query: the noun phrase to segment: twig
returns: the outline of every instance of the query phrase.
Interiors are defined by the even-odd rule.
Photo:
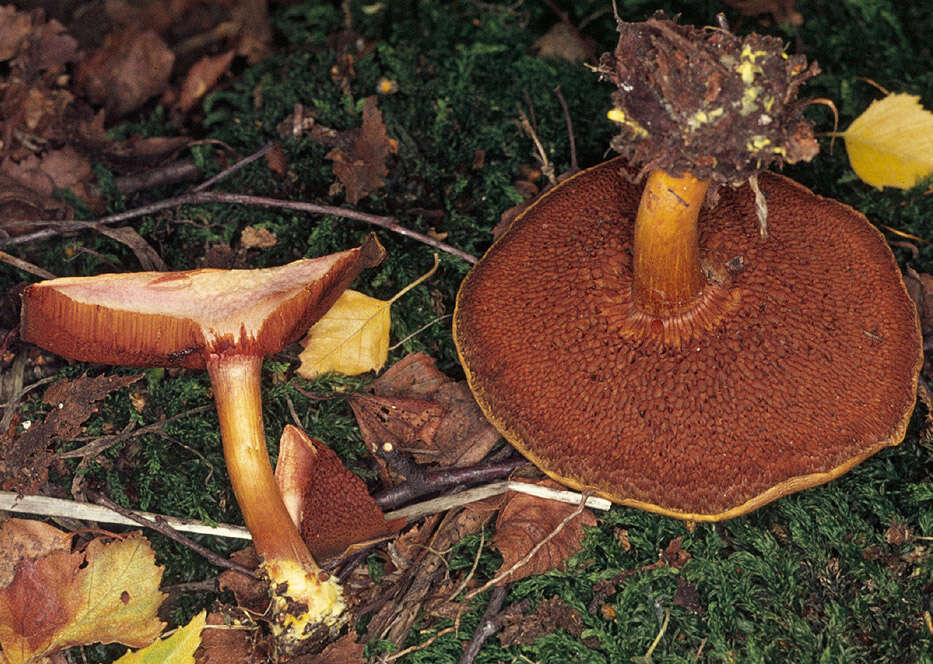
[[[430,493],[434,493],[464,484],[473,484],[505,478],[517,468],[526,463],[524,459],[517,458],[494,464],[484,464],[462,468],[437,471],[424,474],[423,481],[418,483],[409,481],[378,493],[373,498],[382,509],[391,509]]]
[[[570,522],[581,514],[585,508],[588,497],[588,493],[583,493],[576,509],[565,517],[550,533],[539,542],[522,558],[515,563],[510,567],[494,577],[481,587],[472,591],[464,597],[468,601],[504,580],[530,561],[545,545],[565,528]]]
[[[200,554],[215,566],[233,570],[256,579],[255,573],[247,568],[213,552],[181,534],[169,524],[166,519],[158,516],[154,519],[143,517],[132,511],[124,508],[115,503],[105,496],[96,492],[89,492],[93,499],[98,503],[145,527],[150,528]]]
[[[389,347],[388,351],[392,351],[396,349],[412,338],[433,325],[444,320],[452,317],[452,314],[445,314],[434,319],[410,334],[395,344]]]
[[[465,649],[458,664],[472,664],[488,638],[496,633],[501,628],[501,618],[500,614],[508,589],[508,584],[493,588],[486,608],[480,622],[475,631],[473,637]]]
[[[478,262],[476,257],[430,236],[401,226],[393,217],[374,215],[345,208],[259,196],[219,192],[195,192],[160,201],[131,210],[103,217],[95,221],[75,221],[63,222],[56,220],[31,221],[27,220],[9,222],[29,226],[46,226],[43,230],[0,240],[0,246],[19,244],[55,236],[67,232],[84,229],[96,229],[103,225],[111,225],[178,206],[212,203],[234,204],[294,210],[315,214],[326,214],[368,223],[418,241],[455,256],[471,264]]]
[[[557,97],[562,109],[566,122],[569,141],[570,157],[571,163],[570,172],[575,173],[580,170],[578,165],[575,141],[575,137],[573,129],[572,121],[567,103],[563,96],[559,85],[554,88],[554,92]]]
[[[93,521],[118,525],[139,525],[140,521],[133,520],[104,506],[83,502],[36,495],[19,495],[14,492],[0,491],[0,509],[18,513]],[[199,521],[155,514],[147,512],[135,511],[134,513],[147,520],[146,526],[157,520],[161,520],[180,531],[246,540],[252,539],[248,530],[239,526],[222,524],[211,526]]]
[[[218,182],[223,179],[252,162],[262,157],[276,147],[276,141],[270,141],[252,154],[240,160],[192,189],[193,192],[200,192],[205,191]]]
[[[130,438],[143,434],[160,432],[166,424],[213,409],[213,405],[204,405],[142,427],[112,436],[96,438],[91,442],[77,449],[58,453],[59,457],[63,459],[85,457],[98,454],[118,443]]]
[[[387,662],[394,661],[409,654],[423,649],[428,647],[440,637],[447,634],[455,631],[455,627],[449,627],[439,631],[423,643],[409,647],[387,656],[380,658],[380,661]]]
[[[612,505],[608,500],[593,496],[516,481],[503,481],[488,484],[456,493],[425,501],[396,510],[384,513],[386,520],[404,518],[410,521],[426,515],[444,511],[503,493],[510,490],[564,503],[575,504],[584,499],[584,506],[596,509],[608,510]]]
[[[33,264],[0,250],[0,261],[8,264],[14,267],[44,279],[54,279],[56,275]]]
[[[115,179],[114,184],[118,192],[125,195],[166,185],[176,184],[196,179],[200,176],[201,171],[191,159],[184,159],[155,169],[136,174],[122,176]]]

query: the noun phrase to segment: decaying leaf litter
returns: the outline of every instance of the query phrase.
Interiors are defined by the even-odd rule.
[[[820,491],[826,504],[808,494],[781,502],[763,515],[689,533],[669,523],[640,515],[611,512],[585,546],[577,564],[565,577],[549,575],[512,587],[508,604],[526,597],[540,608],[548,591],[570,602],[579,617],[593,634],[584,638],[602,657],[643,655],[659,633],[665,608],[675,607],[666,632],[655,651],[688,655],[732,652],[751,656],[757,643],[773,643],[781,638],[753,618],[751,627],[737,618],[760,615],[746,599],[743,588],[719,578],[718,573],[740,568],[754,580],[748,589],[770,588],[768,570],[785,569],[782,588],[774,588],[781,615],[799,616],[797,639],[785,639],[784,650],[770,650],[770,659],[791,658],[815,646],[799,634],[821,634],[830,639],[830,648],[847,647],[877,654],[885,643],[922,649],[925,625],[922,602],[913,601],[914,610],[896,627],[874,627],[855,640],[826,628],[820,618],[840,609],[850,621],[856,615],[847,609],[853,597],[869,597],[873,603],[872,587],[890,577],[898,579],[912,597],[922,596],[924,570],[928,569],[922,539],[913,538],[929,534],[929,525],[923,516],[925,478],[930,478],[922,445],[911,450],[899,450],[885,457],[907,471],[895,477],[876,466],[857,472],[856,478],[873,478],[876,487],[870,488],[853,478],[839,481],[860,503],[840,498],[837,486]],[[542,164],[534,164],[535,153],[516,128],[514,136],[508,135],[504,161],[502,139],[494,142],[488,128],[451,140],[449,130],[474,127],[471,116],[484,113],[466,98],[450,96],[460,91],[455,82],[465,77],[479,86],[487,82],[489,76],[484,70],[488,59],[505,57],[515,45],[505,46],[504,32],[528,45],[560,19],[547,8],[531,11],[531,25],[542,28],[537,31],[526,26],[521,16],[501,8],[501,13],[479,14],[473,29],[477,38],[482,34],[481,46],[459,51],[453,61],[457,70],[447,70],[439,64],[451,61],[431,50],[420,72],[433,95],[441,90],[429,86],[440,79],[448,86],[443,95],[433,97],[424,107],[433,122],[403,123],[406,114],[401,108],[417,81],[404,78],[404,66],[392,58],[405,58],[403,33],[413,19],[400,12],[390,14],[398,24],[395,34],[379,42],[379,29],[364,14],[347,17],[336,9],[325,18],[309,19],[319,32],[333,35],[321,50],[335,53],[333,69],[323,70],[319,90],[329,85],[358,102],[354,113],[342,114],[339,94],[311,103],[305,98],[289,104],[289,95],[270,95],[268,77],[274,68],[269,60],[265,74],[261,61],[255,74],[247,70],[243,102],[236,100],[230,88],[221,91],[206,112],[207,126],[222,127],[225,121],[209,118],[211,110],[229,120],[231,104],[235,117],[257,107],[265,130],[257,131],[255,123],[232,141],[243,155],[253,153],[271,137],[270,129],[288,119],[294,136],[294,126],[311,133],[317,125],[324,135],[329,127],[361,127],[363,100],[382,89],[391,90],[392,85],[379,86],[382,76],[395,83],[400,92],[379,98],[379,106],[387,123],[387,135],[399,140],[399,151],[386,178],[388,192],[406,191],[409,199],[385,195],[363,199],[357,208],[390,216],[419,215],[411,225],[478,256],[490,239],[463,221],[466,216],[477,216],[487,230],[527,186],[507,187],[509,180],[527,181]],[[183,226],[173,227],[163,216],[140,233],[170,267],[197,267],[202,264],[178,249],[173,240],[181,240],[205,258],[210,254],[219,266],[269,265],[284,262],[293,246],[325,246],[323,253],[344,248],[353,242],[337,222],[317,226],[318,232],[296,238],[289,226],[297,220],[290,212],[280,221],[273,212],[258,225],[277,238],[277,244],[265,248],[248,234],[238,241],[234,228],[256,227],[257,213],[243,220],[231,219],[229,210],[195,208],[195,214],[185,215]],[[291,375],[286,364],[270,366],[271,414],[280,424],[275,431],[267,430],[267,439],[276,440],[284,424],[296,418],[315,436],[340,449],[346,443],[331,440],[336,432],[350,432],[356,426],[348,419],[349,409],[344,398],[333,399],[335,389],[363,392],[364,384],[343,378],[322,389],[319,383],[301,383]],[[545,155],[558,163],[557,172],[565,171],[568,160],[565,122],[549,90],[558,79],[572,110],[592,93],[593,79],[582,81],[578,69],[563,69],[561,64],[541,64],[520,56],[515,68],[542,81],[541,94],[533,90],[531,99],[500,84],[498,94],[515,100],[514,108],[495,108],[495,126],[501,125],[502,114],[517,118],[519,105],[529,113],[542,143],[552,149]],[[922,225],[909,223],[927,203],[919,196],[900,198],[869,197],[850,175],[842,157],[823,162],[823,171],[809,173],[807,182],[819,181],[821,191],[856,205],[874,219],[917,238],[930,235]],[[147,423],[157,421],[158,413],[172,415],[205,402],[205,388],[178,375],[146,373],[145,390],[133,390],[136,404],[141,404],[139,415],[126,419],[126,410],[120,415],[111,398],[105,405],[104,416],[91,421],[90,436],[108,433],[99,427],[133,425],[133,417]],[[270,170],[249,174],[255,187],[231,186],[231,191],[267,194],[271,197],[328,202],[343,205],[344,197],[338,188],[329,189],[338,179],[324,156],[335,146],[321,141],[321,148],[311,147],[319,165],[301,172],[303,180],[286,168],[282,178],[281,161],[267,160]],[[30,249],[36,240],[13,245],[23,258],[60,274],[74,274],[73,268],[56,266],[56,260],[67,259],[83,261],[81,271],[89,273],[140,268],[132,245],[117,245],[86,233],[76,241],[58,241],[50,257]],[[491,536],[492,530],[462,538],[463,523],[477,519],[466,515],[449,529],[448,544],[460,544],[434,579],[446,585],[433,601],[443,606],[477,562],[476,571],[470,581],[477,588],[480,580],[494,578],[497,565],[490,566],[488,550],[479,545]],[[449,312],[453,286],[444,286],[445,276],[454,286],[467,267],[443,257],[439,278],[410,294],[418,305],[395,314],[393,339],[399,339]],[[132,448],[103,461],[111,468],[101,467],[87,476],[96,488],[117,487],[127,505],[149,507],[161,500],[151,478],[140,478],[127,484],[116,479],[141,460],[158,465],[159,456],[136,443]],[[817,52],[823,70],[832,72],[824,95],[836,99],[844,116],[854,117],[867,107],[874,91],[856,89],[855,76],[869,73],[877,80],[877,63],[865,62],[859,72],[830,59],[835,68],[827,69],[829,53]],[[387,299],[430,266],[430,250],[391,236],[383,241],[419,264],[410,266],[386,265],[368,286],[372,295]],[[431,579],[419,578],[407,581],[416,590],[404,606],[407,621],[420,621],[421,628],[410,631],[404,621],[397,623],[394,636],[406,646],[418,646],[451,623],[431,622]],[[581,164],[600,162],[610,129],[604,126],[605,91],[599,91],[600,99],[593,99],[591,113],[573,113],[577,140],[583,155]],[[435,612],[458,625],[459,633],[445,632],[423,651],[412,651],[410,658],[459,652],[461,642],[470,638],[473,626],[483,609],[482,599],[474,600],[473,611],[446,613],[439,609]],[[610,593],[596,583],[601,571],[604,580],[615,575],[606,571],[636,569],[650,565],[677,539],[693,557],[676,579],[652,568],[612,585]],[[803,24],[797,38],[806,49],[819,42],[819,34],[835,34],[827,22],[840,12],[843,23],[848,11],[862,12],[858,19],[871,19],[873,8],[860,9],[844,8],[809,13],[802,7]],[[437,359],[445,373],[457,376],[448,341],[430,327],[389,358],[390,366],[409,350],[423,350]],[[189,454],[206,474],[209,467],[221,472],[224,463],[206,446],[192,445],[198,436],[178,431],[174,424],[164,437],[176,450],[195,449],[204,459]],[[567,657],[579,646],[562,634],[574,634],[576,628],[558,626],[572,623],[555,619],[547,638],[516,652],[539,658],[544,642]],[[929,108],[929,97],[923,97],[924,74],[909,66],[899,68],[906,86],[895,85],[899,80],[882,79],[889,89],[919,92]],[[359,580],[372,591],[371,574],[386,571],[389,581],[397,560],[379,564],[371,554]],[[901,21],[899,31],[892,28],[883,43],[904,46],[909,31],[922,23],[917,16]],[[220,155],[227,162],[215,161],[196,147],[193,161],[213,172],[236,161],[234,155]],[[902,250],[921,273],[928,248],[919,240],[905,240],[913,246]],[[356,462],[365,455],[359,434],[348,434],[357,447],[342,450],[344,459],[361,471],[367,465]],[[561,585],[560,578],[579,579],[587,586],[586,599],[603,598],[591,606]],[[188,512],[176,495],[172,509],[154,510],[213,518],[225,511],[205,512],[203,504]],[[600,28],[598,20],[583,31],[599,35],[598,44],[607,46],[613,43],[611,20]],[[841,499],[855,515],[846,521],[824,517],[828,504],[837,507]],[[906,526],[907,536],[896,545],[885,536],[895,517]],[[287,36],[299,12],[276,16],[275,27]],[[447,157],[439,162],[460,165],[447,171],[435,165],[423,165],[424,151]],[[450,26],[427,10],[420,20],[435,21],[436,35],[450,37]],[[427,534],[408,539],[408,559],[419,559],[411,550],[424,545]],[[571,17],[582,26],[589,12],[597,13],[598,7],[579,7]],[[690,22],[701,26],[712,19],[699,7]],[[730,607],[729,612],[708,612],[713,597]],[[809,593],[807,612],[792,608],[804,592]],[[655,8],[632,8],[629,18],[643,18]],[[187,173],[188,165],[171,163],[164,173]],[[164,176],[161,169],[146,164],[139,172]],[[138,202],[158,201],[163,195],[147,192]],[[147,128],[156,135],[176,135],[183,132],[163,132],[164,127]],[[909,487],[891,494],[881,492],[879,487]],[[197,425],[195,434],[211,436],[208,426]],[[381,619],[386,626],[392,626],[392,618],[385,609]],[[11,204],[22,205],[24,201],[50,199],[14,198]],[[125,151],[144,143],[128,139]],[[820,519],[807,518],[803,506],[807,506]],[[153,179],[147,186],[164,186],[162,179]],[[430,456],[431,450],[419,448],[422,460]],[[883,53],[891,53],[895,46],[878,46]],[[228,73],[226,83],[236,88],[234,77]],[[801,558],[813,559],[813,564],[800,566]],[[812,550],[809,540],[826,544]],[[354,148],[351,141],[344,150],[352,156]],[[442,539],[435,542],[443,551],[447,546]],[[226,520],[236,520],[235,512],[229,511]],[[422,602],[416,598],[419,592],[430,601]],[[543,188],[546,184],[540,180],[531,186]],[[146,412],[156,414],[155,420],[144,417]],[[431,531],[427,522],[417,530]],[[494,639],[487,647],[497,653]],[[112,177],[122,173],[112,165]],[[739,29],[762,26],[739,24]],[[201,579],[217,573],[206,570]],[[203,109],[195,106],[193,113],[198,116]],[[366,229],[357,227],[357,239]],[[443,331],[444,321],[433,325]],[[690,602],[691,590],[699,599]],[[115,101],[107,111],[120,107]],[[318,190],[319,196],[306,194]],[[39,90],[51,97],[51,91]]]

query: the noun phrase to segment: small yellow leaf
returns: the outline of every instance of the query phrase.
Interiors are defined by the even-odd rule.
[[[901,93],[889,95],[883,99],[874,101],[850,126],[843,135],[852,168],[863,181],[878,188],[889,186],[908,189],[922,179],[933,174],[933,114],[921,106],[918,96]]]
[[[206,624],[206,611],[202,611],[185,626],[178,629],[169,637],[159,640],[140,650],[129,652],[117,660],[114,664],[195,664],[194,654],[201,642],[201,633]]]
[[[301,364],[297,370],[298,374],[308,379],[312,379],[324,373],[335,372],[347,375],[355,375],[382,368],[386,361],[389,343],[391,305],[404,294],[431,276],[437,268],[438,260],[435,254],[435,263],[430,271],[404,288],[387,302],[350,290],[345,291],[330,310],[312,326],[302,343],[305,348],[300,355]]]

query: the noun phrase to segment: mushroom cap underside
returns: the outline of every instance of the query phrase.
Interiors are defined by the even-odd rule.
[[[833,479],[882,448],[902,441],[912,411],[922,356],[918,319],[891,253],[879,232],[850,207],[819,196],[781,176],[765,173],[758,180],[768,203],[768,237],[761,238],[751,189],[722,187],[717,205],[699,214],[700,245],[710,283],[694,310],[666,320],[638,313],[631,299],[631,240],[641,189],[621,176],[618,158],[578,174],[547,193],[524,212],[470,273],[459,291],[454,321],[454,338],[471,387],[484,412],[510,442],[549,475],[568,485],[592,490],[617,502],[685,519],[720,520],[751,511],[779,497]]]
[[[303,259],[277,267],[247,270],[204,269],[178,272],[146,272],[58,278],[27,286],[22,297],[21,335],[24,339],[63,356],[82,361],[129,366],[173,366],[204,369],[206,353],[236,352],[263,355],[274,353],[296,340],[333,305],[337,298],[362,269],[379,263],[385,253],[374,237],[361,247],[314,259]]]

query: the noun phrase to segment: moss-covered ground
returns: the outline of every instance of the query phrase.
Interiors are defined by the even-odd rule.
[[[604,514],[566,570],[522,581],[511,587],[507,601],[561,597],[583,615],[588,644],[559,631],[530,644],[503,649],[493,637],[476,662],[628,662],[647,651],[669,610],[670,621],[652,656],[657,662],[933,662],[933,557],[933,443],[923,435],[925,410],[920,407],[904,443],[877,455],[837,481],[778,501],[746,517],[690,529],[678,521],[620,507]],[[345,23],[341,7],[317,1],[273,8],[278,50],[255,66],[238,65],[233,84],[207,98],[198,138],[210,139],[193,150],[208,175],[223,169],[218,140],[246,155],[277,136],[276,127],[298,103],[314,110],[318,123],[341,130],[360,126],[363,98],[374,93],[380,76],[397,82],[398,92],[378,98],[387,129],[399,145],[384,188],[355,205],[365,212],[392,215],[408,228],[446,234],[446,242],[478,256],[488,247],[501,213],[521,199],[514,185],[521,164],[534,164],[534,146],[515,121],[527,112],[558,174],[570,167],[568,132],[554,88],[559,85],[570,109],[581,167],[603,161],[613,128],[606,119],[610,90],[583,66],[533,56],[531,44],[558,20],[544,2],[395,1],[380,3],[351,2],[353,26],[371,45],[357,61],[347,95],[330,75],[336,56],[326,39]],[[778,34],[819,63],[822,71],[804,94],[834,100],[843,128],[880,93],[861,79],[866,76],[891,91],[917,93],[933,109],[933,14],[926,3],[889,0],[802,0],[796,4],[805,22],[799,27],[763,25],[715,1],[656,2],[619,0],[619,11],[626,19],[643,19],[659,8],[681,13],[683,22],[708,25],[723,10],[740,33],[754,29]],[[162,435],[137,438],[108,450],[101,461],[80,470],[91,483],[128,507],[202,519],[237,522],[240,518],[226,479],[215,414],[209,411],[170,423]],[[333,252],[358,244],[373,229],[360,222],[265,209],[205,204],[160,213],[135,224],[172,270],[195,267],[212,243],[235,243],[245,225],[262,225],[279,237],[276,246],[251,253],[255,267]],[[308,433],[335,447],[350,467],[366,475],[365,450],[350,409],[341,399],[312,401],[300,391],[321,393],[360,388],[368,379],[325,378],[311,383],[291,378],[288,355],[267,366],[265,392],[267,437],[274,442],[294,407]],[[924,238],[933,238],[933,197],[922,191],[875,190],[854,177],[841,144],[825,138],[816,161],[785,169],[790,176],[865,213],[873,222]],[[289,173],[279,177],[259,161],[222,182],[222,190],[344,205],[343,194],[329,194],[334,175],[323,146],[299,139],[282,141]],[[134,416],[147,423],[210,403],[209,382],[198,373],[150,370],[145,375],[145,406],[140,414],[129,407],[126,390],[111,396],[86,433],[122,427]],[[136,260],[126,248],[100,235],[84,235],[17,248],[23,257],[59,275],[112,271],[109,261],[135,270]],[[453,309],[455,292],[469,265],[443,253],[437,275],[393,306],[393,340],[399,340]],[[432,249],[397,235],[378,232],[389,258],[358,281],[355,288],[385,298],[431,267]],[[413,351],[426,351],[448,373],[461,376],[447,318],[412,337],[390,353],[390,363]],[[184,547],[153,536],[168,585],[210,578],[217,571]],[[456,663],[486,604],[481,595],[459,629],[400,661]],[[583,30],[602,52],[614,46],[614,23],[608,0],[564,2],[574,23],[601,11]],[[631,575],[590,612],[596,583],[655,562],[672,539],[678,538],[691,559],[681,568],[666,566]],[[175,133],[161,110],[151,108],[118,130],[155,135]],[[933,246],[914,240],[918,255],[897,247],[898,260],[922,272],[933,271]],[[183,192],[183,188],[165,187],[110,204],[116,211]],[[467,539],[452,553],[451,566],[470,566],[479,537]],[[806,111],[821,131],[832,131],[832,114],[816,104]],[[174,611],[180,621],[211,598],[189,595]],[[407,645],[420,644],[449,621],[411,632]],[[5,265],[0,270],[4,290],[24,277]],[[487,546],[479,572],[493,572],[498,554]],[[87,660],[105,660],[111,650],[87,648]],[[223,552],[230,544],[207,539],[204,544]],[[71,366],[69,375],[101,367]],[[68,487],[71,476],[54,476],[52,480]]]

